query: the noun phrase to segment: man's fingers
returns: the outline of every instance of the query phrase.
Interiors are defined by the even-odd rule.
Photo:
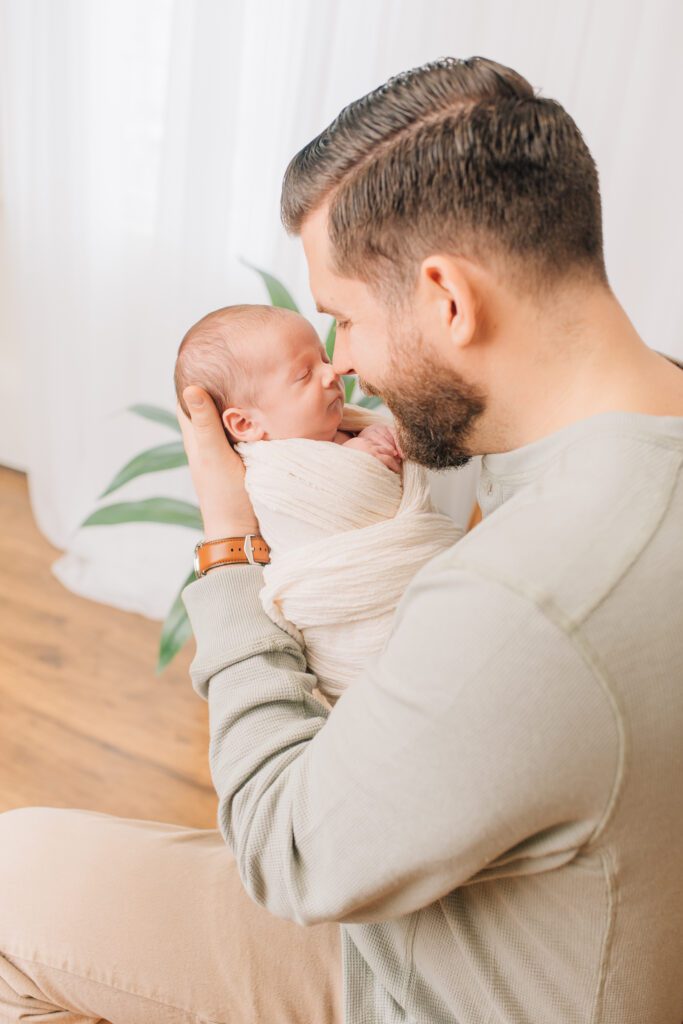
[[[194,440],[191,421],[185,414],[179,402],[176,403],[176,415],[181,431],[185,452],[189,461],[191,450],[194,451]]]
[[[191,415],[191,422],[186,423],[186,429],[193,439],[193,445],[203,460],[215,457],[221,461],[225,459],[226,448],[230,450],[218,411],[213,401],[206,391],[194,384],[184,389],[183,396]]]
[[[184,388],[183,396],[190,413],[191,419],[195,430],[202,431],[211,430],[213,424],[218,417],[218,412],[208,393],[195,384]]]

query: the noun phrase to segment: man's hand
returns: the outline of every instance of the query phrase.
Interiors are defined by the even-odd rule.
[[[183,397],[191,413],[191,420],[186,417],[178,402],[176,410],[193,483],[199,502],[204,528],[205,539],[212,539],[258,533],[259,529],[254,510],[244,485],[245,470],[243,462],[226,437],[218,411],[210,396],[198,386],[192,385],[184,390]]]
[[[374,424],[362,429],[356,437],[345,442],[344,446],[359,449],[367,452],[375,457],[394,472],[400,473],[402,456],[394,435],[390,427],[379,424]]]

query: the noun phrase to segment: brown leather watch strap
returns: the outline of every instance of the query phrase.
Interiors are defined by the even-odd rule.
[[[196,545],[194,555],[195,578],[205,575],[208,570],[221,565],[238,564],[268,564],[270,560],[270,549],[263,537],[257,534],[245,535],[247,536],[223,538],[200,542]]]

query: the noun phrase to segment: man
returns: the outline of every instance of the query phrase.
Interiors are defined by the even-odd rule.
[[[365,392],[380,395],[394,414],[403,455],[432,468],[462,465],[475,454],[484,454],[479,498],[484,520],[460,542],[419,571],[401,600],[386,648],[330,711],[310,694],[316,683],[296,642],[268,619],[260,605],[261,565],[215,565],[183,592],[198,644],[191,679],[210,707],[212,776],[219,798],[219,827],[258,919],[264,946],[250,949],[265,971],[285,963],[293,980],[262,978],[270,998],[268,1017],[235,998],[216,938],[228,913],[238,928],[246,907],[227,907],[220,870],[187,880],[201,890],[215,885],[210,924],[200,924],[198,910],[187,925],[198,949],[194,978],[205,954],[232,1001],[219,1020],[326,1020],[390,1024],[548,1024],[678,1024],[683,1014],[683,805],[679,791],[683,768],[683,544],[683,374],[641,340],[610,289],[604,268],[597,172],[577,127],[558,103],[535,96],[525,79],[491,60],[439,61],[399,76],[350,106],[290,163],[282,190],[284,225],[302,238],[315,300],[339,320],[333,364],[339,374],[358,373]],[[188,388],[192,422],[179,416],[208,540],[258,533],[239,460],[225,439],[216,410],[199,388]],[[161,1001],[173,1002],[174,1020],[205,1020],[218,997],[195,989],[179,1010],[179,990],[132,938],[141,966],[134,985],[154,991],[154,1021]],[[0,957],[0,981],[54,992],[55,976],[24,960]],[[1,837],[28,856],[37,825],[13,819]],[[174,908],[185,898],[170,889],[169,839],[149,848]],[[119,884],[138,891],[133,864],[150,884],[138,843]],[[104,825],[71,818],[91,854]],[[141,904],[163,933],[170,911],[150,898]],[[343,1009],[336,994],[338,970],[331,929],[341,934]],[[312,940],[283,949],[286,927]]]
[[[252,898],[279,916],[305,925],[341,921],[347,1021],[677,1023],[683,1016],[683,612],[683,374],[642,342],[609,287],[604,267],[597,170],[577,128],[559,104],[538,97],[519,75],[491,61],[441,61],[401,76],[347,109],[292,161],[285,177],[282,205],[284,224],[303,239],[314,298],[338,319],[333,365],[339,374],[357,373],[365,392],[382,396],[395,417],[403,454],[437,470],[484,453],[480,501],[486,518],[475,531],[420,571],[401,601],[387,648],[326,716],[309,696],[303,654],[259,612],[260,566],[218,566],[184,592],[199,644],[192,680],[209,702],[214,723],[211,755],[221,824]],[[194,411],[190,455],[209,539],[258,530],[223,481],[239,474],[206,404]]]

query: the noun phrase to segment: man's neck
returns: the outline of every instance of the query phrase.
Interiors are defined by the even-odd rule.
[[[488,367],[487,379],[492,382],[487,409],[471,442],[477,453],[510,451],[542,438],[572,423],[602,412],[619,411],[661,415],[683,416],[683,371],[644,343],[615,297],[608,289],[602,288],[565,296],[549,314],[521,318],[500,346],[491,345],[490,358],[499,362]]]

